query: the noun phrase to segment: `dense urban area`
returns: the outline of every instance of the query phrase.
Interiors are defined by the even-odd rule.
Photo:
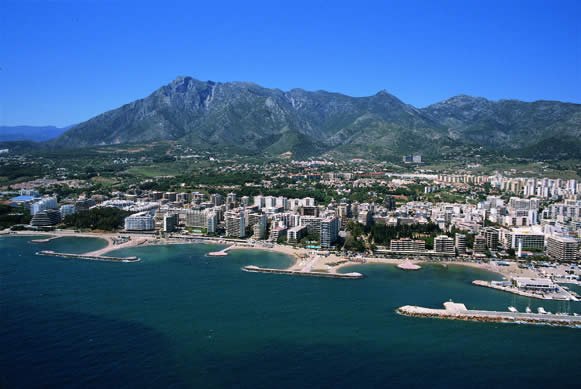
[[[285,245],[307,249],[319,253],[336,253],[351,261],[363,261],[367,258],[410,258],[428,260],[494,262],[500,266],[516,263],[522,268],[550,267],[557,263],[574,264],[580,260],[579,243],[581,235],[581,182],[573,178],[527,177],[509,169],[488,174],[469,172],[479,164],[469,164],[463,168],[431,169],[423,163],[421,155],[403,156],[399,164],[358,159],[346,160],[315,159],[294,160],[288,156],[266,159],[205,153],[193,154],[177,145],[161,159],[155,160],[142,150],[131,150],[122,157],[119,152],[79,163],[77,157],[54,161],[48,156],[25,157],[6,154],[2,160],[4,167],[17,166],[39,176],[7,178],[2,194],[0,225],[8,234],[20,230],[60,230],[116,232],[125,240],[135,234],[149,235],[154,239],[212,239],[266,246]],[[531,279],[523,289],[539,289],[544,291],[557,287]],[[561,277],[576,281],[579,277],[579,269],[573,264]]]

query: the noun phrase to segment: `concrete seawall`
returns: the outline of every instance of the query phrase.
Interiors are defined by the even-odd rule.
[[[36,255],[47,256],[59,257],[69,259],[77,259],[98,261],[115,262],[125,262],[123,263],[132,262],[136,262],[140,261],[140,258],[134,256],[126,257],[100,256],[91,255],[83,254],[61,253],[47,250],[48,251],[41,251],[36,253]]]
[[[297,270],[287,270],[267,268],[263,268],[250,265],[252,266],[243,266],[242,271],[250,272],[280,274],[288,275],[305,276],[326,278],[347,279],[358,279],[365,278],[363,274],[354,272],[350,273],[333,273],[313,272],[309,272]]]
[[[526,313],[493,311],[469,310],[462,304],[448,302],[444,304],[445,309],[434,309],[409,305],[400,307],[396,309],[397,313],[405,316],[470,321],[482,322],[505,323],[528,324],[562,326],[577,328],[581,328],[581,316]]]

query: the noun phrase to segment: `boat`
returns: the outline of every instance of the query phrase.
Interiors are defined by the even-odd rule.
[[[513,313],[517,313],[518,311],[515,307],[511,306],[510,307],[509,305],[508,310]]]
[[[525,312],[528,313],[532,313],[532,311],[530,307],[526,307]]]
[[[539,314],[547,314],[547,313],[544,309],[543,307],[539,307],[537,310]]]

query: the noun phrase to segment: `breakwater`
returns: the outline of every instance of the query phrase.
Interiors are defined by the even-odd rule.
[[[49,256],[65,258],[70,259],[78,259],[98,261],[115,262],[136,262],[141,259],[135,256],[125,257],[103,256],[91,255],[83,254],[63,253],[46,250],[35,253],[36,255]]]
[[[327,278],[346,279],[359,279],[364,278],[363,274],[355,272],[347,273],[331,273],[317,272],[309,271],[311,272],[296,270],[287,270],[267,268],[262,268],[257,266],[249,265],[250,266],[245,266],[241,269],[247,272],[268,273],[289,275],[306,276]]]
[[[446,302],[443,309],[434,309],[408,305],[397,308],[396,311],[399,314],[412,317],[420,317],[481,322],[505,323],[549,325],[581,328],[581,316],[553,314],[543,314],[512,312],[473,310],[467,309],[464,304],[450,302]]]

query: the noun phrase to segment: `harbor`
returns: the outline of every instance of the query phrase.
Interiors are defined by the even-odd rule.
[[[550,314],[541,309],[538,311],[546,313],[534,313],[530,312],[522,313],[511,307],[508,312],[497,311],[471,310],[467,309],[465,305],[460,303],[455,303],[450,301],[443,304],[445,309],[435,309],[408,305],[400,307],[396,309],[397,313],[405,316],[444,319],[492,323],[506,323],[559,326],[581,328],[581,316],[564,314]]]

